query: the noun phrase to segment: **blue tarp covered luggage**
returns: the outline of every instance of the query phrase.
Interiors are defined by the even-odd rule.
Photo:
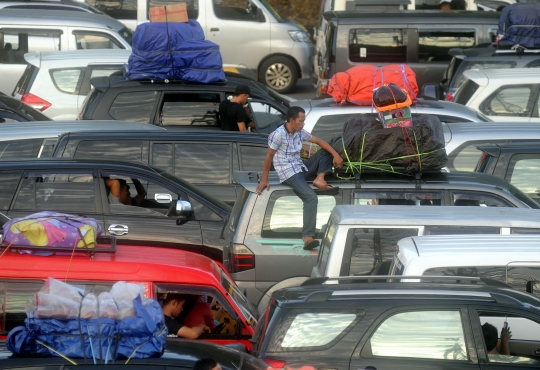
[[[502,11],[497,32],[498,38],[498,44],[501,46],[508,46],[519,45],[525,48],[532,49],[540,48],[540,3],[524,3],[520,2],[505,7]]]
[[[204,38],[204,33],[199,23],[194,20],[190,20],[186,23],[179,23],[175,22],[167,23],[161,22],[140,24],[134,33],[132,46],[133,50],[128,62],[128,71],[125,78],[140,80],[168,80],[178,79],[191,82],[212,83],[225,80],[225,75],[222,66],[222,60],[218,45]]]

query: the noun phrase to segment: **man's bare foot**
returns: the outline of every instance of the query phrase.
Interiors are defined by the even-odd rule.
[[[313,237],[309,236],[304,236],[306,237],[302,237],[302,239],[304,242],[304,244],[307,244],[313,241],[314,239]]]
[[[320,244],[320,242],[312,237],[310,236],[305,236],[307,237],[302,237],[302,238],[304,242],[304,250],[310,250],[315,248],[319,246]]]
[[[333,187],[325,182],[327,181],[316,179],[313,181],[313,185],[319,189],[323,190],[325,189],[329,189]]]

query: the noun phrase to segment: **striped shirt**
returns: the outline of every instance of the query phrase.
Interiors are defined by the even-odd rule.
[[[280,182],[283,182],[296,174],[307,170],[307,169],[300,157],[300,151],[302,148],[302,143],[309,140],[312,136],[310,133],[302,129],[300,132],[296,132],[292,134],[288,131],[285,124],[284,124],[271,133],[268,139],[268,146],[276,152],[273,158],[273,165],[280,179]]]

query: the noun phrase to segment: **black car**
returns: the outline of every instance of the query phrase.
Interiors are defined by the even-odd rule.
[[[540,184],[537,179],[540,174],[540,141],[520,141],[501,144],[489,144],[478,146],[477,149],[483,152],[481,157],[474,171],[489,174],[504,179],[518,188],[540,204]]]
[[[5,370],[18,369],[29,369],[36,370],[41,369],[52,370],[85,369],[96,369],[100,364],[106,369],[137,369],[152,370],[179,369],[184,370],[193,369],[196,361],[207,358],[211,358],[218,362],[223,370],[267,370],[268,365],[256,358],[233,347],[217,345],[201,341],[187,340],[167,341],[165,353],[158,358],[119,360],[113,362],[109,359],[108,364],[103,363],[94,365],[92,359],[70,359],[78,364],[74,365],[65,359],[57,356],[45,357],[15,357],[6,348],[5,342],[0,342],[0,367]]]
[[[115,235],[119,243],[169,246],[203,254],[217,260],[222,260],[222,246],[220,237],[224,221],[231,211],[230,206],[185,181],[158,168],[150,165],[108,160],[93,160],[38,159],[0,162],[0,211],[11,218],[22,217],[39,211],[54,211],[87,216],[97,219],[103,227],[104,236]],[[109,190],[105,184],[105,179],[124,179],[130,187],[131,196],[136,196],[133,180],[139,180],[149,194],[139,206],[109,203]]]
[[[274,292],[270,304],[256,327],[252,354],[278,367],[313,369],[355,370],[426,369],[537,369],[540,365],[540,300],[529,294],[515,291],[509,288],[484,285],[479,278],[434,277],[419,283],[396,282],[382,282],[364,283],[367,277],[348,277],[337,280],[322,278],[309,279],[299,287],[285,289]],[[506,322],[512,333],[510,344],[511,356],[491,355],[481,327],[486,323],[493,325],[499,334]]]
[[[241,186],[233,181],[233,170],[256,171],[262,169],[267,151],[267,135],[261,134],[199,130],[147,131],[85,132],[63,134],[59,139],[52,157],[104,159],[119,159],[150,164],[177,176],[229,204],[233,204],[242,190]],[[148,196],[153,197],[153,190],[148,188]]]
[[[197,84],[172,81],[168,83],[160,82],[127,80],[122,76],[112,76],[106,77],[96,77],[90,80],[94,88],[90,93],[81,107],[80,119],[89,119],[124,120],[149,123],[166,127],[219,128],[218,115],[219,103],[232,95],[239,84],[247,84],[250,88],[251,92],[249,104],[257,132],[264,133],[269,133],[283,123],[288,106],[288,101],[280,95],[270,90],[260,83],[241,77],[227,77],[227,82],[220,84]]]
[[[28,105],[14,98],[1,94],[0,95],[0,123],[13,122],[40,121],[50,121],[50,119],[35,109]]]

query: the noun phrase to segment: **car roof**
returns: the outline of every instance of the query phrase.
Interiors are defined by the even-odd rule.
[[[472,69],[462,72],[464,76],[482,86],[486,86],[490,80],[505,80],[509,82],[509,84],[520,83],[538,83],[540,80],[540,76],[535,68],[507,68],[503,69],[485,69],[481,70],[477,69]]]
[[[421,256],[440,256],[455,253],[459,254],[459,258],[465,261],[472,255],[483,256],[490,259],[497,253],[506,253],[505,260],[511,260],[520,253],[521,257],[528,255],[527,262],[536,262],[540,264],[540,235],[523,235],[519,234],[507,235],[486,234],[478,235],[467,234],[469,235],[458,235],[416,236],[408,237],[398,241],[398,249],[407,248],[415,252]],[[481,259],[477,258],[469,261],[477,264],[481,264]]]
[[[384,300],[386,304],[394,300],[396,306],[405,304],[404,300],[421,301],[429,300],[431,304],[444,303],[456,303],[457,298],[462,305],[468,302],[501,303],[517,307],[533,307],[540,311],[540,300],[534,296],[507,288],[478,284],[467,283],[465,278],[462,283],[401,282],[387,283],[367,283],[363,282],[355,283],[348,283],[345,276],[339,284],[322,284],[318,282],[324,281],[339,280],[330,278],[317,278],[309,279],[300,286],[275,291],[272,296],[280,307],[300,308],[316,305],[321,308],[326,302],[330,303],[334,302],[341,307],[345,305],[357,306],[360,299],[365,304],[380,305],[380,301]],[[349,277],[349,281],[353,281],[355,277]]]
[[[127,132],[121,131],[114,131],[110,132],[106,131],[91,131],[79,132],[71,131],[64,134],[63,136],[69,136],[70,139],[89,140],[102,140],[135,139],[158,140],[200,140],[211,141],[230,142],[253,143],[267,145],[269,135],[265,134],[220,131],[212,131],[204,130],[190,129],[188,130],[181,130],[145,131],[131,131]]]
[[[24,54],[24,57],[27,62],[39,68],[43,65],[49,65],[54,68],[77,66],[86,66],[93,63],[108,64],[117,64],[122,65],[127,63],[128,59],[131,54],[131,50],[121,49],[111,49],[93,50],[70,50],[50,52],[42,52],[38,51]]]
[[[441,225],[448,226],[479,226],[502,227],[538,227],[540,232],[540,212],[534,209],[501,207],[469,207],[465,214],[463,208],[451,206],[425,207],[409,207],[385,205],[379,206],[345,205],[336,205],[331,212],[331,218],[339,225],[349,225],[361,227],[363,225],[378,225],[415,226]]]
[[[477,149],[487,152],[493,152],[494,150],[497,152],[501,151],[520,152],[526,152],[529,150],[537,151],[540,150],[540,139],[536,140],[530,140],[515,142],[511,142],[495,144],[496,143],[480,144],[477,147]]]
[[[25,122],[5,123],[0,125],[1,130],[0,141],[41,138],[55,138],[67,132],[74,131],[92,131],[96,130],[105,131],[118,131],[125,132],[133,130],[156,131],[166,131],[164,128],[157,126],[145,123],[118,121],[89,121],[74,120],[70,121],[37,121]]]
[[[105,28],[115,30],[119,30],[126,27],[122,23],[106,15],[84,12],[63,11],[61,10],[48,11],[40,9],[2,9],[0,16],[0,24],[5,25],[41,25],[45,24],[53,26],[67,26],[82,27]]]
[[[40,279],[51,277],[65,280],[67,271],[66,266],[70,263],[68,279],[73,280],[112,281],[173,282],[199,285],[220,282],[221,276],[221,269],[217,263],[211,259],[202,255],[172,248],[165,248],[123,245],[117,244],[115,252],[100,252],[93,255],[76,253],[72,259],[71,252],[64,255],[42,256],[30,254],[8,253],[3,256],[3,267],[0,272],[1,278]],[[34,266],[30,270],[27,266]]]
[[[458,11],[444,12],[437,10],[363,10],[362,12],[346,11],[328,11],[322,15],[327,19],[337,18],[340,24],[357,24],[360,22],[365,23],[365,19],[369,19],[369,23],[373,24],[388,23],[392,24],[401,23],[411,23],[416,22],[424,24],[461,24],[466,23],[472,26],[476,24],[498,24],[500,14],[493,12],[469,11]]]
[[[449,54],[462,58],[464,57],[463,61],[475,60],[485,60],[489,61],[504,60],[520,60],[522,59],[526,61],[534,60],[540,58],[540,52],[537,51],[529,53],[519,53],[515,50],[497,49],[496,47],[490,46],[491,47],[469,48],[465,49],[455,48],[449,50]]]

